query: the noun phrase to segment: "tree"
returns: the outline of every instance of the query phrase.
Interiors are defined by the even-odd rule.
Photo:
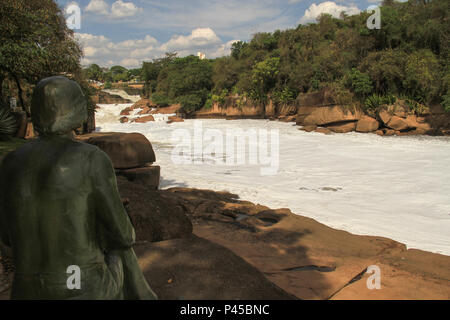
[[[360,97],[365,97],[369,95],[373,91],[373,87],[372,82],[368,74],[361,72],[354,67],[350,72],[347,73],[345,81],[348,87],[352,89],[355,94]]]
[[[53,0],[1,0],[0,5],[0,18],[2,22],[0,26],[0,88],[5,77],[9,77],[16,82],[19,92],[19,102],[26,111],[23,97],[22,82],[26,81],[32,85],[44,77],[64,72],[74,74],[82,70],[79,63],[82,53],[80,47],[73,37],[73,33],[66,25],[62,11]]]
[[[213,86],[212,77],[212,68],[209,60],[201,60],[197,57],[192,55],[182,58],[175,58],[164,66],[159,73],[158,78],[158,85],[156,91],[157,94],[166,96],[172,102],[179,102],[187,113],[203,107]]]
[[[91,64],[89,67],[84,70],[85,72],[86,77],[91,80],[99,81],[103,81],[104,77],[102,69],[96,64]]]
[[[256,64],[252,72],[253,87],[252,88],[251,97],[257,100],[264,101],[268,92],[272,89],[275,84],[276,78],[275,78],[278,73],[280,58],[269,58],[265,60]]]

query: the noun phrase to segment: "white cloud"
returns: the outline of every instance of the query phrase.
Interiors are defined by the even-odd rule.
[[[93,63],[108,67],[118,64],[128,68],[139,67],[143,61],[147,61],[164,56],[166,52],[173,51],[178,52],[179,56],[194,55],[199,51],[206,53],[208,58],[214,58],[230,54],[230,49],[232,44],[235,40],[224,43],[211,28],[196,28],[188,35],[178,35],[173,37],[168,41],[164,43],[160,43],[154,38],[148,35],[141,39],[128,40],[120,42],[114,42],[104,36],[81,33],[75,34],[82,47],[85,56],[82,61],[83,66]]]
[[[123,2],[122,0],[118,0],[112,4],[111,12],[111,16],[115,18],[126,17],[134,16],[135,15],[141,11],[142,9],[134,5],[134,3],[130,2]]]
[[[193,30],[191,34],[187,36],[178,35],[173,37],[166,43],[162,45],[162,49],[167,51],[178,50],[183,50],[188,49],[194,47],[202,47],[214,45],[220,43],[221,41],[212,29],[208,28],[200,28]]]
[[[342,11],[346,13],[346,14],[351,15],[357,14],[361,11],[354,5],[347,6],[343,5],[339,5],[331,1],[327,1],[317,5],[313,3],[305,12],[304,16],[300,19],[299,23],[305,24],[310,22],[314,22],[318,16],[324,13],[332,15],[334,17],[339,18]]]
[[[90,12],[106,15],[110,12],[109,11],[108,4],[103,0],[91,0],[90,2],[85,9],[85,11]]]
[[[91,0],[89,4],[86,6],[85,11],[103,15],[112,18],[118,18],[131,17],[136,15],[144,9],[137,7],[133,2],[125,2],[121,0],[116,1],[110,6],[103,0]]]

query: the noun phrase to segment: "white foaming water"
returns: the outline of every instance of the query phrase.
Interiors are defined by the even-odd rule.
[[[225,134],[226,129],[278,129],[280,139],[280,161],[278,174],[271,176],[261,176],[259,166],[220,166],[210,163],[198,165],[175,165],[170,156],[176,142],[171,140],[173,130],[182,128],[191,130],[192,139],[195,120],[169,124],[165,123],[169,115],[155,115],[156,121],[143,124],[135,123],[122,124],[118,122],[120,111],[128,105],[101,105],[96,115],[98,131],[141,132],[151,141],[156,153],[157,164],[161,166],[161,189],[178,186],[210,189],[218,191],[224,190],[237,194],[240,198],[275,208],[289,208],[295,213],[312,218],[331,227],[363,235],[383,236],[404,243],[409,247],[450,255],[450,139],[446,137],[381,137],[374,134],[364,134],[354,133],[326,135],[301,131],[291,123],[260,120],[237,120],[231,121],[214,119],[202,120],[203,129],[219,129]]]

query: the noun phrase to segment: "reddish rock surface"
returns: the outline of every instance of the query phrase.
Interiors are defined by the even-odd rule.
[[[313,125],[309,125],[311,126],[304,126],[298,130],[302,130],[308,132],[312,132],[316,130],[317,128],[317,126]]]
[[[388,123],[386,123],[386,126],[397,131],[403,131],[408,129],[409,128],[408,124],[405,119],[401,118],[397,116],[392,116]]]
[[[316,125],[320,126],[333,124],[335,123],[351,121],[356,121],[360,119],[363,115],[361,111],[357,109],[353,110],[345,107],[339,106],[330,106],[328,107],[300,107],[298,111],[297,125]]]
[[[236,200],[236,196],[228,193],[218,193],[205,190],[179,189],[171,189],[167,191],[176,194],[192,219],[194,227],[194,234],[226,247],[264,273],[268,279],[284,290],[302,299],[450,299],[450,257],[412,249],[407,250],[405,245],[386,238],[356,235],[330,228],[312,219],[293,214],[287,209],[275,210],[248,202]],[[370,265],[378,265],[381,270],[381,290],[369,290],[366,285],[368,274],[364,273]]]
[[[132,122],[141,123],[145,123],[153,121],[155,121],[154,117],[151,115],[147,115],[145,116],[133,119]]]
[[[149,113],[153,114],[174,114],[178,112],[180,110],[181,106],[180,104],[176,104],[165,107],[159,107]]]
[[[379,122],[375,119],[371,117],[367,116],[363,116],[357,123],[356,130],[358,132],[365,133],[377,131],[379,127]]]
[[[181,118],[177,116],[170,116],[168,119],[167,123],[172,124],[170,123],[179,122],[184,122],[184,119]]]
[[[124,116],[125,117],[121,117],[119,120],[121,123],[125,123],[129,122],[129,118]]]
[[[321,127],[319,127],[314,130],[314,131],[318,133],[322,133],[328,135],[332,133],[332,131],[327,128]]]
[[[152,110],[152,108],[148,107],[143,107],[142,110],[137,113],[139,115],[149,114]]]
[[[354,131],[356,128],[357,123],[354,121],[350,122],[348,122],[336,124],[328,126],[326,127],[333,132],[338,133],[346,133]]]

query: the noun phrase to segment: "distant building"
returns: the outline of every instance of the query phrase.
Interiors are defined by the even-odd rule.
[[[202,60],[206,59],[206,54],[201,52],[198,52],[197,55],[198,56],[200,60]]]

